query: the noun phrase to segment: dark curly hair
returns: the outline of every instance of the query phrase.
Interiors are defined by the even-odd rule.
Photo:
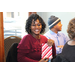
[[[74,18],[69,21],[69,22],[67,31],[68,35],[70,38],[71,39],[75,38],[75,18]]]
[[[25,28],[28,34],[31,33],[31,29],[30,29],[32,22],[33,18],[35,22],[37,19],[38,19],[42,26],[41,32],[39,33],[43,33],[45,31],[46,25],[42,18],[37,14],[31,14],[27,20],[26,19],[26,24]]]

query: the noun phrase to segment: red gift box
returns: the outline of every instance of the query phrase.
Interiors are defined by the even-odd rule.
[[[44,43],[43,45],[42,43],[42,59],[46,57],[52,59],[52,46],[49,47],[47,44],[48,43]]]

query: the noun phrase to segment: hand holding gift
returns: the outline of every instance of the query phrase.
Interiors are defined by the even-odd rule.
[[[52,46],[54,44],[54,40],[50,39],[49,38],[47,42],[48,46]]]

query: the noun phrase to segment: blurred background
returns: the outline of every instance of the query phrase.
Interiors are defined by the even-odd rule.
[[[28,17],[28,12],[3,12],[3,16],[4,30],[4,38],[5,38],[9,36],[17,36],[21,38],[25,35],[27,34],[25,30],[25,24]],[[67,30],[67,26],[69,22],[69,20],[75,17],[75,12],[35,12],[42,17],[46,24],[46,28],[45,32],[47,32],[49,30],[48,25],[47,21],[48,23],[48,18],[52,15],[59,17],[61,19],[62,27],[62,31],[60,32],[62,32],[68,36],[66,30]]]

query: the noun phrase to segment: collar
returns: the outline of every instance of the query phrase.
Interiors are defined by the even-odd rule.
[[[49,29],[50,34],[54,36],[55,37],[61,36],[60,35],[58,32],[57,34],[54,32],[50,30]]]

